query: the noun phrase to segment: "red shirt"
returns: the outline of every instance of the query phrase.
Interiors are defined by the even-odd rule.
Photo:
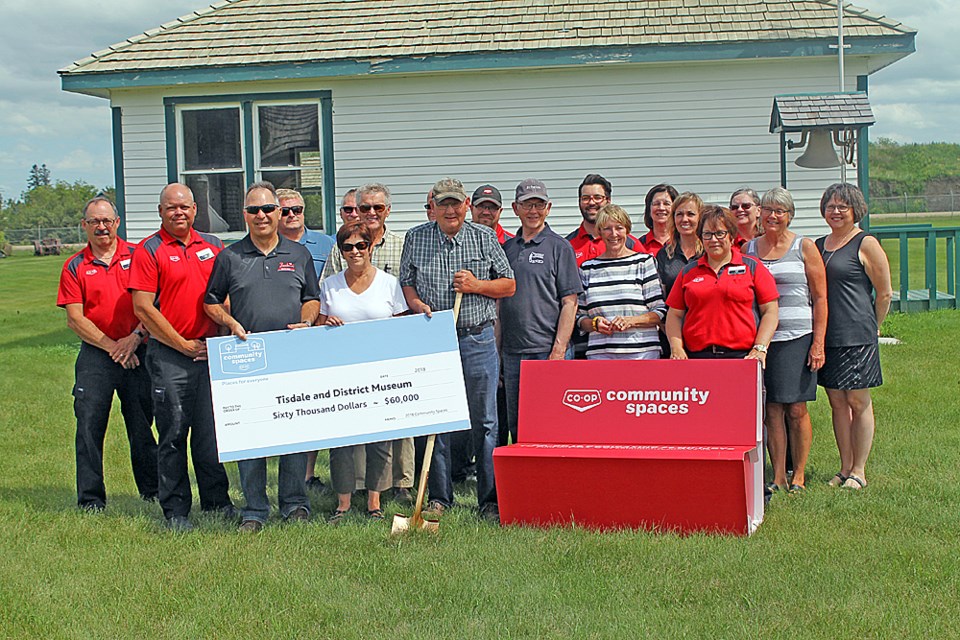
[[[189,242],[185,245],[164,230],[160,230],[142,241],[134,255],[129,283],[129,289],[156,293],[159,309],[177,333],[187,340],[205,338],[216,334],[217,326],[203,311],[203,300],[216,255],[222,250],[223,244],[216,236],[198,232],[192,228]]]
[[[83,315],[112,340],[118,340],[131,334],[139,323],[133,311],[131,295],[128,290],[128,283],[134,246],[118,238],[115,252],[109,264],[95,257],[89,245],[66,261],[61,272],[57,300],[57,306],[64,307],[69,304],[82,304]]]
[[[599,237],[595,238],[585,231],[582,223],[575,231],[567,235],[566,238],[570,243],[574,250],[577,265],[580,266],[586,261],[597,257],[605,252],[605,242]],[[639,245],[640,241],[632,235],[629,235],[626,244],[627,248],[636,251],[642,251]]]
[[[683,269],[667,299],[667,305],[672,309],[685,310],[682,333],[685,349],[694,352],[717,346],[733,350],[749,350],[755,343],[758,324],[758,306],[779,299],[774,278],[760,261],[750,256],[742,256],[738,248],[733,248],[731,260],[716,273],[708,264],[706,255],[700,257],[696,263],[690,263]]]
[[[495,231],[497,235],[498,241],[501,245],[507,240],[515,237],[515,234],[511,233],[507,231],[498,223]]]
[[[664,244],[655,239],[652,229],[638,239],[641,248],[637,250],[655,256],[663,248]]]

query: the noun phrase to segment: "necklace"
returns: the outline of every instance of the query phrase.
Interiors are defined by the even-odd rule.
[[[824,254],[831,254],[824,260],[824,267],[826,268],[832,258],[839,249],[845,246],[854,235],[859,231],[855,225],[841,240],[835,247],[833,250],[828,251],[826,248],[826,237],[824,240]]]

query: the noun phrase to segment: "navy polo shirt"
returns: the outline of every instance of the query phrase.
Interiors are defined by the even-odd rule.
[[[319,285],[311,253],[303,246],[280,235],[278,245],[269,254],[263,255],[248,236],[221,251],[214,264],[205,298],[206,304],[223,304],[229,296],[231,315],[249,332],[260,332],[286,329],[287,325],[301,322],[301,304],[313,300],[319,300]]]
[[[508,239],[503,244],[504,251],[515,275],[516,285],[516,295],[501,300],[500,305],[502,348],[505,353],[539,353],[551,351],[554,343],[561,307],[561,299],[566,296],[579,294],[583,290],[574,252],[569,242],[545,225],[541,232],[528,242],[524,242],[521,230],[516,237]]]

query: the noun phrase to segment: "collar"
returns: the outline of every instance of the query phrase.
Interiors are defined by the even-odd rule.
[[[585,231],[584,223],[581,223],[577,230],[577,238],[586,238],[592,242],[603,242],[599,236],[595,237]]]
[[[126,259],[131,257],[131,245],[124,240],[118,237],[117,240],[117,246],[109,264],[104,262],[95,256],[89,243],[83,248],[83,260],[84,264],[98,264],[109,267],[121,260]]]
[[[528,241],[523,240],[523,231],[522,226],[518,231],[513,240],[517,241],[522,246],[533,244],[540,244],[544,239],[547,232],[551,231],[549,226],[546,222],[543,228],[532,238]]]
[[[159,233],[161,238],[165,244],[182,244],[184,246],[188,246],[199,242],[203,242],[203,240],[199,233],[192,227],[190,229],[190,237],[187,243],[183,244],[178,239],[174,237],[161,226]]]
[[[254,244],[248,232],[239,242],[241,251],[246,254],[262,255],[267,256],[290,253],[290,243],[293,242],[278,234],[279,241],[272,251],[264,255],[261,250]]]
[[[736,246],[732,246],[731,251],[731,257],[728,262],[721,266],[720,272],[726,267],[732,265],[743,265],[742,255],[740,251]],[[713,271],[708,262],[708,256],[704,248],[704,251],[698,259],[696,263],[700,266],[704,266]]]

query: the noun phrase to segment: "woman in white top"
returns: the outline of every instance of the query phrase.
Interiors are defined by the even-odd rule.
[[[341,227],[336,235],[337,244],[347,268],[321,282],[321,308],[318,322],[331,326],[340,326],[349,322],[381,319],[401,315],[408,309],[397,278],[375,267],[371,262],[372,240],[368,229],[361,223],[351,223]],[[392,485],[392,470],[390,464],[391,442],[379,442],[364,445],[366,452],[367,517],[381,521],[383,514],[380,501],[380,493]],[[338,506],[328,520],[337,524],[350,509],[355,480],[353,446],[330,449],[331,482],[338,497]]]

